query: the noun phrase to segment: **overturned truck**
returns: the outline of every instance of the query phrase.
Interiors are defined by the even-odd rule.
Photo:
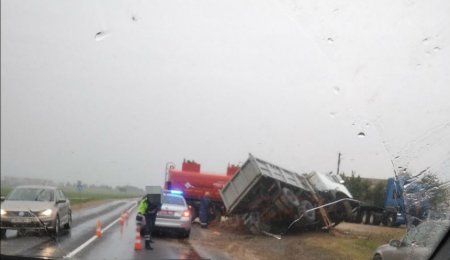
[[[298,174],[257,158],[250,154],[248,159],[239,170],[229,181],[220,192],[223,201],[229,215],[240,215],[245,225],[249,231],[256,234],[263,232],[284,232],[288,226],[296,220],[294,227],[301,228],[317,228],[334,226],[352,215],[353,204],[344,198],[352,198],[351,194],[343,184],[343,180],[337,174],[323,174],[314,172],[307,174]],[[321,207],[330,203],[330,205]]]

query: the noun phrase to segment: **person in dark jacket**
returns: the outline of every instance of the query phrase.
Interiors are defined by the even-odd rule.
[[[209,196],[210,198],[210,193],[206,191],[203,197],[200,202],[199,213],[199,218],[201,223],[201,227],[203,228],[207,228],[209,220],[209,216],[210,206],[211,202]]]
[[[145,248],[151,250],[153,249],[150,244],[151,243],[153,242],[151,238],[151,234],[154,228],[155,223],[156,219],[157,213],[161,208],[161,203],[156,203],[152,202],[151,196],[152,195],[148,194],[139,202],[138,209],[138,215],[136,216],[136,220],[138,224],[143,222],[142,221],[143,216],[145,219],[144,235],[145,241]]]

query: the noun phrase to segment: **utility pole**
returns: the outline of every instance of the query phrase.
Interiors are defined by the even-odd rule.
[[[337,175],[339,175],[340,166],[341,154],[339,151],[338,156],[337,171]]]

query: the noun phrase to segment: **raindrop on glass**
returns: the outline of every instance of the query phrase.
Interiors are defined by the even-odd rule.
[[[330,112],[329,115],[331,118],[335,118],[336,114],[335,112]]]
[[[334,94],[338,95],[340,91],[340,88],[338,86],[334,86],[333,88]]]
[[[437,46],[432,49],[436,52],[437,52],[441,50],[441,48]]]
[[[370,127],[370,123],[367,122],[365,126],[366,126],[366,128]]]
[[[422,41],[422,43],[426,45],[427,44],[429,43],[430,39],[428,38],[424,38]]]
[[[101,31],[95,34],[95,39],[96,41],[100,41],[107,37],[109,35],[105,32]]]
[[[133,16],[131,17],[132,21],[136,22],[137,21],[137,17],[135,16]]]
[[[360,138],[364,138],[366,136],[364,132],[359,132],[357,136]]]
[[[334,41],[334,39],[330,37],[328,38],[327,39],[328,43],[333,43]]]

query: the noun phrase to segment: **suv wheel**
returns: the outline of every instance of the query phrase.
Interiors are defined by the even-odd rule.
[[[60,233],[60,222],[59,215],[57,215],[56,218],[54,227],[52,232],[55,237],[58,237]]]
[[[70,230],[72,225],[72,216],[71,211],[69,211],[68,216],[68,221],[64,226],[65,229]]]

